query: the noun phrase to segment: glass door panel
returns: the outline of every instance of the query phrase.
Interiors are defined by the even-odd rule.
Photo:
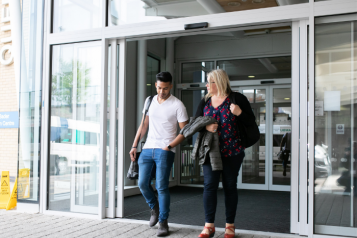
[[[203,184],[203,175],[202,166],[198,165],[199,161],[191,159],[191,153],[195,143],[197,136],[197,132],[192,138],[186,139],[181,143],[180,148],[180,167],[181,179],[180,184]],[[189,117],[195,116],[198,106],[201,100],[205,95],[207,91],[203,89],[199,90],[183,90],[181,93],[181,99],[185,106]]]
[[[98,186],[99,177],[98,169],[100,157],[100,103],[101,81],[101,47],[100,42],[72,44],[53,46],[52,51],[51,113],[50,127],[49,166],[49,185],[48,210],[76,212],[98,214],[98,197],[99,193]]]
[[[247,98],[250,103],[255,116],[257,124],[261,132],[260,139],[256,144],[250,147],[245,150],[245,155],[240,172],[239,184],[239,188],[245,188],[266,189],[266,139],[265,129],[266,123],[266,88],[260,88],[259,89],[253,88],[248,88],[241,91]]]
[[[257,86],[255,87],[248,87],[240,88],[240,92],[246,96],[251,105],[253,111],[256,117],[256,122],[260,131],[260,140],[254,145],[245,150],[245,158],[242,164],[239,180],[239,188],[248,189],[260,189],[290,191],[290,166],[289,153],[286,163],[286,169],[285,174],[283,162],[278,160],[278,154],[283,135],[291,132],[291,88],[288,86]]]
[[[272,174],[272,185],[286,185],[290,186],[291,156],[290,157],[291,147],[291,88],[273,88],[273,129],[272,142],[273,142],[271,176]],[[284,160],[280,160],[278,157],[280,150],[283,155],[279,157]]]
[[[356,94],[357,88],[356,80],[357,64],[357,21],[345,21],[315,25],[315,89],[314,142],[314,231],[318,234],[324,234],[357,237],[357,192],[356,188],[357,180],[357,147],[356,132],[357,118],[356,114],[357,106]]]

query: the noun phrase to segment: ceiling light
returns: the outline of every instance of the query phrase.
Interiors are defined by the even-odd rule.
[[[248,78],[255,78],[255,76],[248,76]]]
[[[290,98],[283,98],[286,100],[290,100]]]
[[[259,4],[265,3],[265,0],[252,0],[252,3]]]
[[[233,7],[237,7],[241,5],[241,3],[237,2],[228,2],[228,4],[226,5]]]
[[[151,86],[151,84],[147,84],[147,86]]]

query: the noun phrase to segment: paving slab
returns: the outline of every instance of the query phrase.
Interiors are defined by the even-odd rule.
[[[139,238],[143,238],[156,237],[158,226],[150,228],[146,222],[134,220],[118,219],[106,219],[100,220],[85,218],[38,214],[29,214],[14,212],[5,212],[0,209],[0,228],[2,237],[20,238],[24,237],[33,238],[75,238],[79,237],[92,238],[128,238],[132,237]],[[186,238],[197,237],[201,230],[199,227],[174,224],[169,224],[170,228],[170,238]],[[247,234],[240,232],[235,238],[273,238],[273,236],[257,234],[248,231]],[[214,238],[224,238],[224,229],[217,229]],[[295,237],[293,236],[287,234],[287,237]],[[275,236],[281,238],[282,236]]]

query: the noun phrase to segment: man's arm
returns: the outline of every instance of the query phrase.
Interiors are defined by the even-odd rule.
[[[140,139],[143,138],[147,131],[149,123],[149,117],[147,114],[146,116],[144,124],[142,123],[144,119],[144,114],[143,117],[141,121],[141,123],[136,134],[132,147],[131,151],[129,153],[132,161],[135,161],[136,157],[137,148],[133,148],[136,147],[137,147],[139,142],[140,142]]]
[[[184,141],[185,137],[181,134],[180,134],[170,143],[168,144],[173,148],[175,147]],[[179,122],[179,125],[180,129],[181,129],[190,122],[189,121],[188,119],[187,121],[183,122]],[[166,147],[162,149],[165,150],[169,151],[168,147],[166,145]]]

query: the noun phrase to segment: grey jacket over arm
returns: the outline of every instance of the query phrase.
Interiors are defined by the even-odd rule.
[[[194,159],[198,159],[200,165],[204,164],[207,158],[210,158],[210,161],[213,171],[218,170],[223,170],[221,155],[219,145],[219,138],[218,133],[212,133],[206,130],[205,126],[219,121],[211,117],[207,116],[200,116],[198,117],[191,117],[189,123],[182,128],[180,132],[185,138],[192,137],[195,133],[199,133],[196,140],[192,153],[191,158]]]

